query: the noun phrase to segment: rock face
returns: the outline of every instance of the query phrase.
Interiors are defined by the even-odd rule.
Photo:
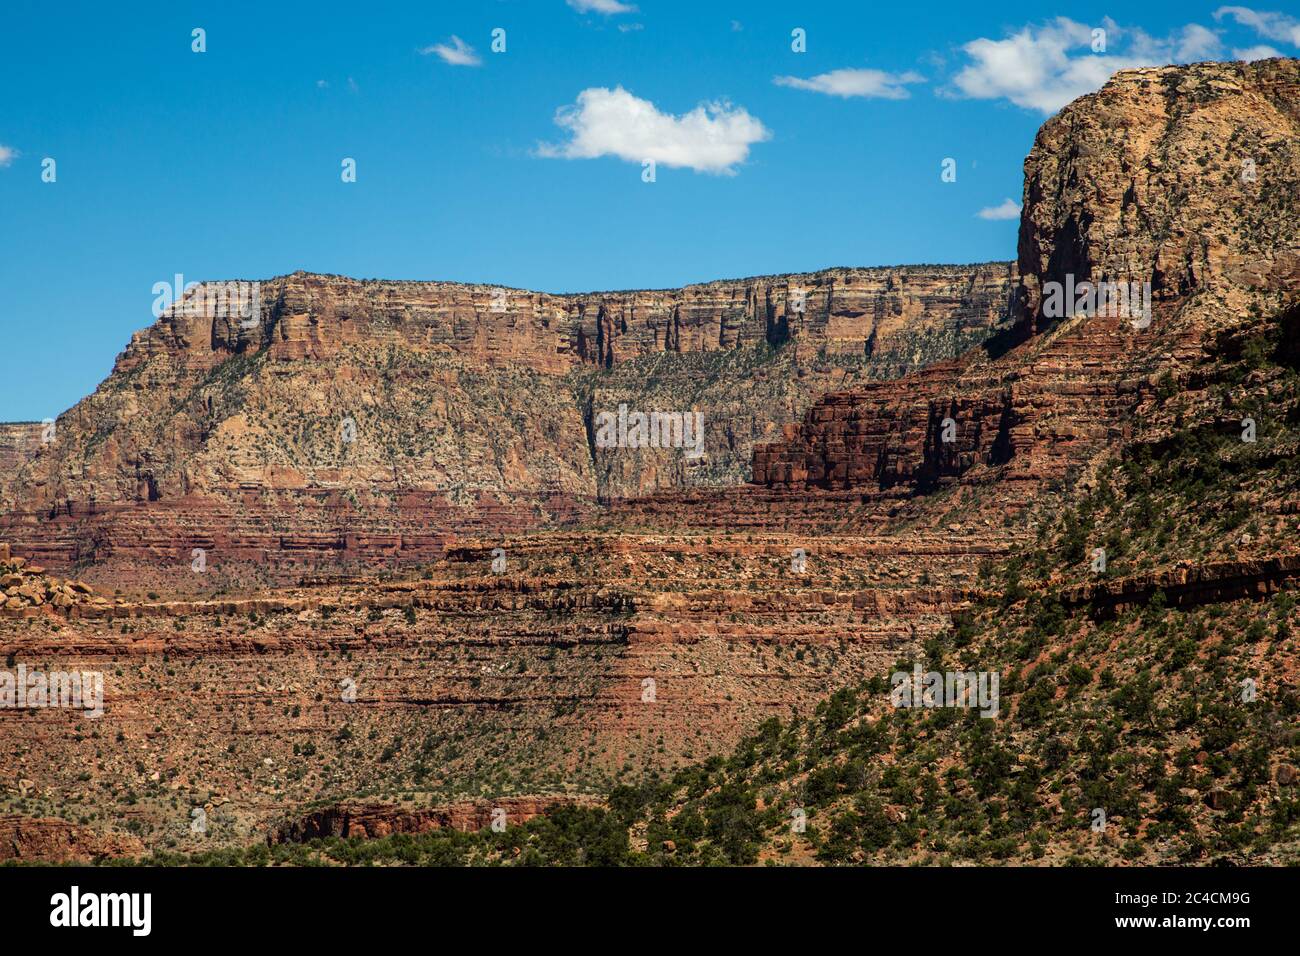
[[[387,344],[411,350],[452,352],[492,365],[520,365],[560,375],[578,366],[611,366],[637,358],[665,353],[711,352],[766,344],[775,348],[796,337],[811,349],[850,354],[901,353],[912,344],[909,337],[994,328],[1004,313],[1014,271],[1009,263],[983,265],[849,269],[712,282],[676,289],[558,295],[459,283],[368,281],[300,272],[261,283],[261,310],[255,325],[236,315],[213,315],[206,305],[187,310],[185,298],[147,329],[137,333],[116,363],[115,374],[130,374],[160,355],[191,370],[208,371],[225,363],[231,356],[269,350],[273,361],[331,360],[361,347]],[[204,286],[189,293],[193,300],[204,299]]]
[[[1072,273],[1076,279],[1150,281],[1156,301],[1175,302],[1226,286],[1277,285],[1248,278],[1281,270],[1295,280],[1297,143],[1296,89],[1300,68],[1296,60],[1273,59],[1251,63],[1211,63],[1124,71],[1094,95],[1080,98],[1043,126],[1025,163],[1024,213],[1021,220],[1018,257],[1025,314],[1042,326],[1043,285]]]
[[[118,835],[102,835],[86,827],[53,818],[32,818],[15,815],[0,816],[0,861],[17,861],[47,863],[85,863],[101,859],[140,855],[144,849],[142,843],[133,837]]]
[[[520,825],[559,806],[571,805],[596,806],[597,800],[562,796],[534,796],[519,798],[505,798],[495,801],[464,801],[440,807],[421,809],[405,809],[384,804],[362,804],[342,803],[311,812],[298,819],[287,821],[268,835],[268,843],[301,842],[323,837],[356,838],[380,838],[399,833],[422,833],[444,828],[473,832],[489,827],[496,818],[508,825]]]
[[[787,440],[754,449],[753,482],[789,492],[809,489],[925,492],[962,482],[1040,482],[1058,479],[1123,433],[1125,421],[1151,386],[1150,377],[1160,368],[1159,354],[1190,349],[1190,340],[1164,329],[1142,340],[1126,319],[1096,316],[1085,322],[1080,318],[1025,340],[997,360],[978,348],[952,363],[940,364],[900,380],[822,396],[807,413],[802,424],[787,431]]]
[[[38,422],[16,422],[14,423],[0,423],[0,474],[12,475],[35,454],[40,445],[43,432],[43,424]]]
[[[1215,345],[1207,337],[1250,307],[1271,314],[1300,281],[1294,228],[1300,223],[1300,126],[1295,109],[1300,67],[1295,60],[1123,71],[1097,93],[1077,100],[1043,126],[1026,161],[1014,331],[950,363],[892,382],[825,395],[780,442],[755,447],[753,482],[779,489],[927,490],[957,482],[1056,480],[1130,429],[1133,414],[1159,373],[1192,361]],[[1061,315],[1044,293],[1104,281],[1149,286],[1152,306],[1147,324],[1133,309],[1113,309],[1117,314]]]
[[[1167,606],[1182,607],[1244,599],[1263,599],[1300,580],[1300,551],[1259,559],[1214,562],[1178,567],[1151,574],[1065,588],[1060,598],[1066,606],[1089,606],[1096,614],[1109,616],[1128,608],[1144,606],[1156,591],[1160,591]]]
[[[779,427],[832,385],[892,376],[956,354],[1004,325],[1014,271],[1009,265],[856,269],[711,283],[675,290],[562,296],[448,283],[372,282],[300,273],[260,283],[260,303],[245,316],[203,285],[134,337],[99,390],[59,418],[55,441],[39,447],[0,485],[1,527],[22,552],[54,567],[95,563],[107,579],[192,587],[204,581],[249,586],[366,564],[428,561],[442,553],[447,534],[513,530],[578,518],[599,500],[696,485],[734,485],[746,481],[753,442],[777,437]],[[698,410],[704,417],[704,456],[689,460],[679,447],[635,454],[596,446],[592,419],[623,404],[641,412]],[[207,553],[208,579],[187,574],[196,548]]]

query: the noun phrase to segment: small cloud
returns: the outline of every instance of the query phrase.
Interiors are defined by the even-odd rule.
[[[1248,62],[1270,58],[1281,57],[1282,53],[1269,45],[1258,45],[1246,48],[1233,48],[1232,55],[1234,59]]]
[[[1215,58],[1222,52],[1219,35],[1197,24],[1189,24],[1160,39],[1135,28],[1124,28],[1106,17],[1097,28],[1061,16],[1041,25],[1028,25],[1002,39],[977,38],[960,47],[970,61],[953,77],[952,88],[943,95],[976,99],[1006,99],[1018,106],[1050,115],[1078,97],[1096,91],[1118,70]]]
[[[328,88],[329,85],[327,81],[323,79],[318,79],[316,82],[316,87],[322,89]]]
[[[354,78],[348,76],[347,83],[349,91],[354,93],[359,92],[359,87]]]
[[[816,92],[845,98],[860,97],[893,99],[897,100],[909,98],[911,94],[904,85],[924,82],[924,76],[910,71],[899,75],[872,69],[845,69],[835,70],[806,79],[790,76],[778,76],[772,81],[777,85]]]
[[[639,23],[630,23],[626,24],[621,24],[618,26],[618,30],[624,33],[643,30],[643,24]]]
[[[743,25],[740,21],[732,19],[730,23],[731,31],[734,32],[740,32],[744,29]]]
[[[618,0],[566,0],[567,4],[575,10],[581,13],[597,12],[606,15],[636,12],[637,6],[623,3]]]
[[[1288,43],[1300,47],[1300,21],[1291,16],[1277,12],[1258,12],[1242,6],[1224,6],[1215,10],[1213,15],[1216,20],[1220,20],[1226,16],[1241,25],[1249,27],[1265,38]]]
[[[734,167],[747,159],[751,145],[771,138],[770,130],[744,109],[724,102],[703,103],[681,117],[662,112],[650,101],[636,97],[620,86],[614,89],[589,87],[578,95],[576,103],[558,110],[554,121],[571,135],[569,141],[561,144],[539,144],[537,154],[548,158],[585,159],[612,156],[638,164],[650,159],[665,167],[682,167],[713,174],[734,175]]]
[[[1006,198],[1000,205],[983,208],[976,214],[979,218],[987,220],[1011,220],[1019,218],[1021,211],[1021,205],[1010,198]]]
[[[456,66],[479,66],[483,62],[473,47],[467,44],[459,36],[451,35],[450,44],[442,43],[435,44],[424,48],[419,51],[422,55],[434,54],[448,64]]]
[[[1211,59],[1219,55],[1222,49],[1222,44],[1218,35],[1212,31],[1197,24],[1187,24],[1175,40],[1175,47],[1172,55],[1175,62],[1194,62]]]
[[[0,144],[0,167],[8,167],[19,154],[17,150],[12,147]]]

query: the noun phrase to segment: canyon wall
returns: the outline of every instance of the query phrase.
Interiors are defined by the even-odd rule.
[[[833,385],[890,377],[954,355],[1005,326],[1014,270],[1007,264],[855,269],[701,284],[677,290],[555,295],[450,283],[365,281],[300,273],[260,283],[258,303],[244,316],[214,283],[197,286],[131,341],[97,391],[58,419],[56,441],[31,449],[0,482],[0,532],[20,551],[54,567],[85,565],[87,579],[175,587],[252,587],[374,565],[425,562],[440,554],[448,536],[570,522],[607,500],[687,487],[737,485],[748,479],[751,450]],[[592,419],[621,405],[640,411],[699,411],[704,425],[704,455],[690,458],[680,449],[597,448]],[[204,579],[187,573],[197,549],[212,573]]]
[[[484,285],[354,279],[301,272],[260,282],[260,310],[255,321],[236,314],[213,315],[213,284],[198,284],[149,327],[136,333],[115,364],[114,374],[126,374],[161,356],[189,369],[208,371],[235,355],[268,350],[273,361],[332,359],[357,347],[389,344],[415,351],[454,352],[488,364],[512,364],[561,375],[580,365],[606,367],[647,355],[718,351],[766,344],[775,347],[797,337],[808,349],[848,354],[894,353],[903,365],[916,337],[992,329],[1004,315],[1015,270],[1006,262],[970,266],[914,266],[828,269],[821,272],[714,281],[672,289],[558,295]]]
[[[916,492],[955,482],[1056,480],[1090,460],[1107,443],[1131,434],[1135,410],[1153,393],[1156,376],[1213,355],[1215,331],[1254,316],[1282,311],[1300,276],[1295,227],[1300,221],[1300,127],[1295,106],[1300,67],[1294,60],[1271,60],[1248,64],[1198,64],[1193,68],[1163,67],[1120,72],[1098,93],[1080,98],[1043,125],[1026,162],[1013,331],[951,363],[887,383],[824,395],[780,441],[755,447],[753,482],[784,490],[904,487]],[[1104,281],[1150,285],[1150,314],[1053,314],[1043,290]]]

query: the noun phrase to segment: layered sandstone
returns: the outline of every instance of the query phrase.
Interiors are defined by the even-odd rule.
[[[125,835],[105,835],[90,828],[55,818],[32,818],[19,815],[0,815],[0,861],[13,861],[48,864],[57,863],[86,863],[102,859],[141,855],[144,846],[138,839]]]
[[[234,355],[267,350],[274,361],[330,360],[361,346],[391,345],[415,351],[447,351],[495,365],[523,365],[538,371],[561,374],[581,365],[610,366],[652,354],[720,351],[767,344],[775,347],[797,337],[809,350],[860,354],[905,352],[914,336],[994,329],[1004,315],[1015,269],[1007,262],[977,265],[829,269],[822,272],[714,281],[676,289],[556,294],[461,283],[360,280],[301,272],[261,282],[261,309],[255,324],[236,314],[214,315],[207,305],[186,306],[204,299],[205,287],[194,289],[149,328],[135,334],[115,365],[116,374],[130,373],[162,355],[189,369],[210,370]]]
[[[942,631],[951,611],[964,603],[979,562],[990,556],[987,543],[919,536],[911,545],[847,536],[581,533],[463,542],[416,580],[324,584],[239,599],[121,601],[0,627],[0,653],[15,665],[104,674],[103,718],[72,709],[0,710],[0,732],[10,744],[4,777],[32,784],[22,791],[0,792],[0,803],[48,814],[74,802],[100,807],[108,792],[134,794],[130,818],[152,847],[171,839],[195,850],[262,837],[292,806],[353,794],[384,805],[416,793],[421,811],[479,797],[493,802],[543,793],[589,793],[718,752],[767,716],[789,717],[829,687],[858,680],[891,662],[904,647]],[[193,808],[205,808],[209,828],[201,838],[189,829]],[[507,561],[499,573],[491,569],[498,545]],[[793,570],[796,548],[806,553],[803,571]]]
[[[0,475],[12,475],[34,455],[41,443],[44,427],[40,422],[15,422],[11,423],[0,423]]]
[[[246,317],[201,285],[134,337],[99,390],[58,419],[55,441],[32,450],[0,487],[5,533],[22,552],[53,566],[94,565],[87,577],[198,591],[253,586],[381,564],[411,564],[438,556],[448,535],[571,522],[604,500],[696,485],[734,485],[745,481],[753,443],[768,439],[831,385],[888,377],[954,354],[1002,326],[1014,271],[1007,263],[973,266],[852,269],[701,284],[676,290],[554,295],[449,283],[364,281],[299,273],[261,283],[259,304]],[[600,449],[592,442],[592,418],[621,404],[644,410],[699,410],[705,419],[705,455],[692,461],[679,450]],[[196,549],[207,553],[208,577],[186,574]]]

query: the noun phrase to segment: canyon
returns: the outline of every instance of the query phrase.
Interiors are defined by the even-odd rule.
[[[1024,202],[1015,263],[856,269],[705,283],[672,290],[557,295],[461,284],[371,281],[298,273],[262,282],[258,321],[188,313],[183,301],[133,338],[102,386],[58,419],[55,442],[32,443],[29,425],[5,427],[0,536],[18,556],[89,585],[76,601],[0,608],[0,649],[9,661],[105,673],[106,715],[98,721],[57,709],[1,711],[0,811],[25,820],[63,819],[103,837],[14,841],[91,858],[137,848],[189,851],[353,833],[373,835],[483,826],[483,811],[508,800],[529,815],[708,763],[773,719],[807,718],[830,693],[870,680],[951,632],[956,618],[1005,593],[1116,614],[1160,594],[1190,605],[1270,598],[1296,583],[1294,321],[1300,301],[1300,62],[1281,60],[1126,70],[1044,123],[1025,162]],[[1020,589],[996,576],[1037,550],[1057,520],[1125,476],[1185,472],[1194,434],[1228,458],[1256,453],[1227,499],[1179,505],[1161,546],[1137,523],[1100,528]],[[702,412],[705,454],[695,463],[676,449],[597,448],[593,417],[619,407]],[[1148,326],[1121,315],[1044,315],[1043,287],[1068,277],[1149,282],[1154,310]],[[1083,554],[1100,541],[1111,554],[1108,580],[1093,581]],[[1258,448],[1226,444],[1246,414],[1259,426]],[[1279,683],[1295,677],[1281,650],[1268,666]],[[1250,515],[1250,530],[1212,517],[1235,508]],[[195,807],[210,821],[201,835],[189,826]]]

